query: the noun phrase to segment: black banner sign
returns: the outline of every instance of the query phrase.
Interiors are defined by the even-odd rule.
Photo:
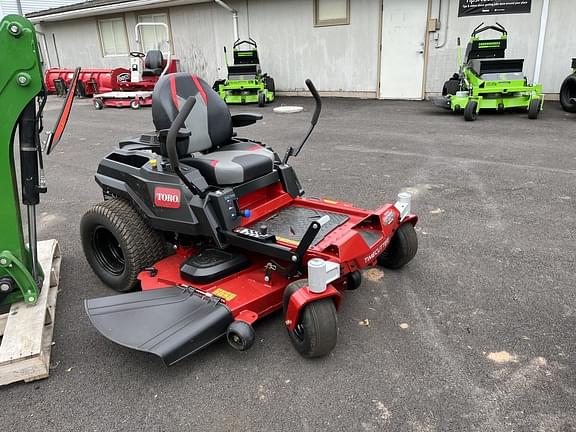
[[[532,0],[459,0],[459,17],[466,16],[488,15],[509,14],[530,13]]]

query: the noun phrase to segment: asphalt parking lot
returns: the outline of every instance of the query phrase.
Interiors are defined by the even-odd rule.
[[[339,316],[339,343],[327,358],[310,361],[300,357],[290,344],[279,313],[256,324],[257,342],[250,351],[239,354],[222,341],[168,369],[157,358],[116,346],[93,330],[83,310],[83,299],[113,294],[92,272],[84,258],[79,239],[79,222],[82,214],[102,197],[92,177],[100,160],[121,138],[153,129],[150,109],[95,111],[87,100],[76,104],[65,138],[46,162],[49,190],[39,209],[39,239],[58,238],[64,254],[50,378],[33,383],[20,383],[0,389],[0,425],[4,431],[57,431],[321,431],[576,431],[576,116],[565,113],[551,101],[538,121],[529,121],[524,113],[482,114],[474,124],[433,107],[430,103],[326,99],[319,126],[299,158],[292,160],[308,195],[342,198],[369,209],[394,199],[401,189],[413,192],[413,210],[420,215],[418,230],[420,245],[416,258],[401,271],[367,270],[361,289],[346,294]],[[236,111],[263,112],[265,119],[241,133],[271,144],[281,155],[289,144],[297,144],[307,130],[312,102],[311,98],[284,98],[275,103],[298,104],[307,108],[302,114],[274,115],[271,106],[232,108]],[[48,106],[46,124],[54,121],[60,101],[52,98]]]

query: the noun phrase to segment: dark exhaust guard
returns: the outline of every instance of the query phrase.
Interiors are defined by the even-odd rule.
[[[216,298],[210,298],[195,292],[193,288],[172,287],[99,298],[85,301],[85,309],[93,325],[103,336],[120,345],[141,351],[152,353],[160,357],[168,367],[203,348],[225,335],[229,324],[234,320],[230,310]]]

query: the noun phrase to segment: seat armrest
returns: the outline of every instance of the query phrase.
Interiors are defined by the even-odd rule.
[[[232,125],[234,128],[247,126],[255,123],[263,118],[262,114],[248,113],[239,113],[237,114],[232,114],[231,119],[232,117]]]
[[[187,129],[183,128],[180,128],[177,135],[177,140],[187,138],[191,136],[191,131]],[[160,140],[160,141],[165,142],[166,139],[169,131],[169,129],[163,129],[158,131],[158,136]]]

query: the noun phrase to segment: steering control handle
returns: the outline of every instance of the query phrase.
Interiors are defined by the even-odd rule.
[[[312,120],[311,121],[312,125],[316,125],[317,122],[321,111],[322,105],[321,99],[319,94],[314,84],[310,79],[306,79],[306,81],[305,82],[310,92],[314,98],[316,103],[316,105]]]
[[[177,138],[185,121],[191,112],[196,102],[195,97],[189,97],[185,102],[175,119],[172,123],[168,131],[166,139],[166,149],[171,166],[173,170],[193,194],[197,194],[203,198],[206,195],[198,187],[191,183],[181,171],[177,151]],[[182,135],[187,135],[186,133],[182,133]]]

